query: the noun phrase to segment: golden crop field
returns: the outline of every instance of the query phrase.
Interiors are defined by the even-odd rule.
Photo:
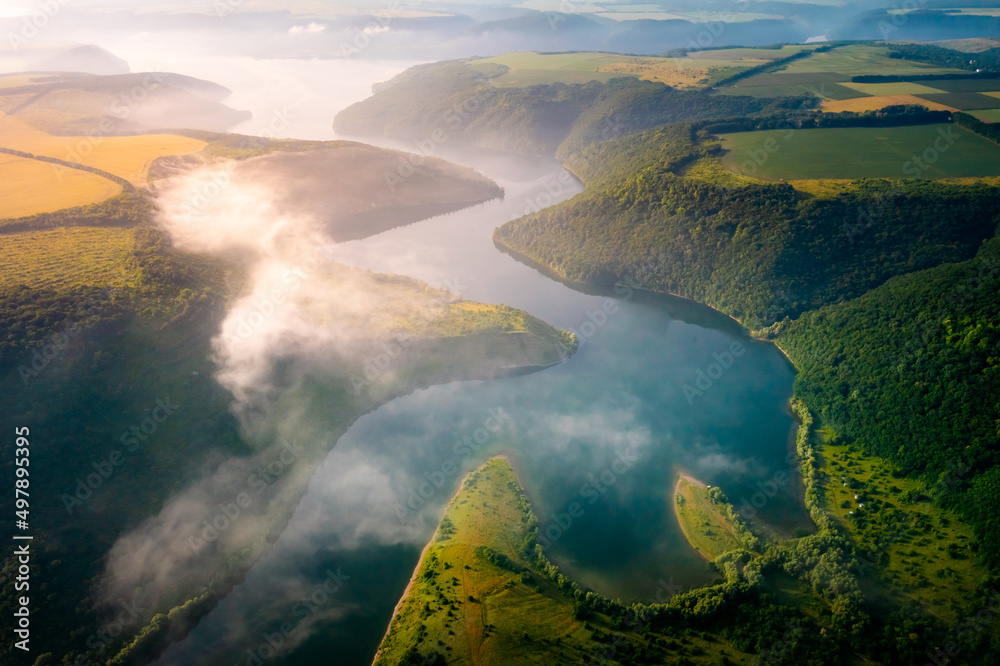
[[[106,286],[122,284],[128,276],[124,263],[126,254],[133,246],[133,230],[101,227],[70,227],[48,230],[28,231],[0,236],[0,286],[26,285],[33,288],[53,288],[82,284],[94,286]]]
[[[76,169],[0,153],[0,219],[20,217],[98,202],[121,193],[121,186],[103,177]]]
[[[821,106],[823,111],[833,112],[850,111],[855,112],[877,110],[887,106],[900,104],[909,105],[922,105],[931,110],[940,110],[957,111],[954,108],[938,103],[925,100],[910,94],[897,94],[895,95],[886,95],[865,97],[843,100],[828,100],[823,102]]]
[[[14,117],[4,114],[0,118],[0,146],[96,167],[121,177],[136,185],[144,184],[149,166],[159,156],[186,154],[202,150],[207,144],[202,141],[177,135],[159,134],[128,136],[66,137],[50,135]]]

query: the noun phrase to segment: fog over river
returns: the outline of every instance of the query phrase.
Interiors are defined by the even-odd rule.
[[[456,149],[446,143],[435,148],[440,156],[477,169],[506,188],[506,198],[327,249],[333,260],[352,266],[412,276],[472,300],[519,307],[559,328],[574,330],[582,341],[576,354],[562,365],[528,375],[434,386],[392,401],[359,419],[339,440],[317,472],[286,530],[237,588],[200,622],[186,639],[170,647],[157,664],[283,663],[369,664],[422,549],[464,474],[495,454],[507,455],[534,505],[549,557],[580,583],[617,598],[652,601],[717,578],[685,540],[671,510],[673,484],[680,469],[724,490],[737,507],[790,465],[786,459],[794,423],[787,407],[794,375],[787,361],[773,345],[752,341],[733,320],[697,303],[644,293],[639,284],[623,284],[601,295],[574,289],[499,251],[490,240],[493,229],[531,209],[550,205],[578,193],[582,186],[554,161]],[[158,68],[211,79],[235,90],[229,105],[253,110],[255,116],[235,131],[311,139],[334,139],[331,122],[337,110],[367,95],[371,84],[386,79],[412,63],[232,59],[192,62],[158,60]],[[788,484],[765,503],[761,513],[782,530],[802,524],[801,489]],[[284,622],[295,626],[291,638],[277,640],[275,632]],[[150,64],[136,60],[133,71]]]

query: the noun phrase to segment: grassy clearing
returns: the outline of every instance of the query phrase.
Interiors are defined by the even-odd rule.
[[[0,277],[0,287],[24,285],[35,288],[59,288],[82,285],[93,286],[121,285],[128,279],[129,273],[125,267],[126,254],[133,248],[133,230],[116,228],[70,227],[51,230],[22,232],[3,236],[0,245],[0,263],[3,267]]]
[[[987,574],[977,563],[968,546],[974,541],[973,531],[955,515],[931,501],[926,485],[918,480],[894,477],[891,466],[882,460],[864,455],[852,445],[837,445],[831,431],[820,431],[820,457],[828,512],[848,528],[865,556],[863,563],[879,566],[884,590],[874,589],[875,595],[884,594],[903,604],[919,603],[927,611],[947,621],[954,621],[978,584]]]
[[[921,105],[933,110],[941,110],[954,111],[958,109],[909,94],[899,94],[891,95],[860,97],[850,99],[825,101],[821,106],[823,111],[832,112],[851,111],[856,112],[876,110],[893,105]]]
[[[50,135],[8,115],[0,115],[0,146],[27,152],[37,155],[48,156],[99,168],[121,177],[136,185],[144,184],[149,166],[156,157],[191,153],[202,150],[207,144],[202,141],[181,136],[161,134],[115,137],[64,137]]]
[[[791,62],[782,72],[787,73],[806,73],[833,72],[850,76],[865,75],[957,74],[966,73],[959,70],[947,69],[901,59],[892,59],[887,57],[888,49],[884,47],[854,45],[837,48],[831,51],[813,54],[806,58]]]
[[[423,663],[435,653],[447,660],[439,663],[491,665],[532,664],[622,663],[667,664],[685,656],[687,663],[750,663],[750,658],[727,644],[685,632],[672,639],[649,634],[641,635],[615,628],[606,616],[590,613],[583,617],[570,597],[525,559],[524,547],[537,523],[513,472],[505,460],[496,457],[469,475],[448,505],[436,533],[425,550],[393,618],[374,663],[380,665]],[[647,655],[638,660],[636,650]]]
[[[696,87],[762,62],[763,59],[739,61],[710,58],[687,57],[675,58],[645,57],[591,52],[544,54],[533,52],[516,52],[494,57],[470,61],[470,65],[485,73],[495,71],[498,65],[508,68],[508,72],[490,80],[497,87],[523,87],[561,82],[568,83],[604,82],[614,78],[629,77],[661,82],[676,87]]]
[[[121,186],[101,176],[62,166],[0,153],[0,219],[20,217],[103,201],[121,192]]]
[[[864,177],[906,177],[908,163],[911,170],[917,168],[911,160],[933,146],[940,132],[953,132],[956,141],[948,150],[938,153],[938,159],[925,170],[921,170],[921,176],[929,178],[979,177],[1000,175],[1000,146],[974,134],[949,124],[886,128],[826,128],[794,131],[776,130],[727,134],[722,136],[724,146],[728,151],[722,158],[723,165],[739,173],[753,156],[767,155],[761,165],[749,161],[746,173],[765,180],[822,179],[852,179]]]
[[[677,519],[686,538],[693,548],[710,561],[725,552],[739,548],[740,544],[728,521],[711,496],[706,485],[692,477],[681,474],[674,488],[674,508]]]
[[[730,170],[723,166],[717,157],[705,157],[694,161],[683,170],[682,175],[688,178],[692,178],[724,187],[739,187],[751,183],[759,182],[757,179],[739,174]]]

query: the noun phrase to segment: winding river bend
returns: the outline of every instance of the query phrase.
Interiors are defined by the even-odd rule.
[[[540,372],[489,381],[465,381],[436,386],[393,400],[358,420],[339,441],[317,472],[286,530],[240,585],[183,641],[170,647],[157,664],[253,664],[252,654],[265,655],[266,663],[369,664],[422,549],[463,476],[493,455],[507,455],[537,510],[548,555],[574,580],[616,598],[652,601],[717,578],[686,542],[671,511],[672,490],[679,469],[724,490],[737,506],[787,465],[786,459],[794,424],[787,406],[794,375],[783,355],[770,344],[754,341],[729,317],[682,299],[652,295],[627,284],[602,294],[574,289],[496,249],[490,238],[494,228],[534,207],[550,205],[580,192],[580,185],[556,162],[477,151],[441,155],[480,170],[506,188],[506,198],[335,247],[338,262],[378,271],[407,274],[474,300],[519,307],[557,327],[576,331],[583,342],[569,361]],[[785,531],[806,522],[799,488],[786,484],[760,511],[769,522]],[[271,659],[274,632],[285,622],[295,631]],[[582,506],[582,515],[568,515],[572,503]]]

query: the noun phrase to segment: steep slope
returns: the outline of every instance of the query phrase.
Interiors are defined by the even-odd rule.
[[[61,621],[40,624],[32,637],[60,658],[104,663],[119,652],[118,662],[147,663],[171,640],[181,636],[235,584],[280,534],[318,464],[355,419],[387,400],[431,384],[462,378],[483,378],[555,364],[572,352],[575,340],[519,310],[470,302],[409,278],[375,274],[335,264],[320,254],[302,256],[296,283],[277,281],[267,293],[272,310],[255,309],[248,321],[236,319],[233,310],[245,304],[256,270],[249,252],[202,254],[180,250],[157,222],[161,200],[144,191],[116,197],[100,204],[3,222],[0,235],[25,258],[0,283],[0,387],[6,399],[2,427],[28,427],[38,443],[32,450],[32,487],[33,564],[47,571],[33,597],[33,612]],[[269,344],[259,326],[285,318],[303,323],[291,329],[330,342],[313,355],[290,342],[255,360],[260,376],[250,387],[273,386],[246,412],[238,408],[248,397],[235,391],[224,347],[248,354]],[[436,160],[416,169],[425,205],[484,200],[495,194],[495,184]],[[383,166],[400,154],[372,148],[360,161],[353,143],[338,143],[288,155],[263,155],[271,173],[298,174],[295,157],[316,169],[316,151],[337,152],[381,186],[367,191],[373,197],[384,189]],[[206,532],[198,525],[239,496],[238,529]],[[115,618],[119,595],[134,597],[139,609],[113,637],[98,632]],[[290,460],[276,422],[265,416],[293,414],[300,438]],[[387,215],[418,219],[403,201],[390,197],[380,202]],[[270,463],[266,496],[246,486],[246,480]],[[13,586],[3,586],[0,607],[12,613],[16,601]],[[13,439],[0,446],[13,476]],[[132,548],[145,553],[132,567],[114,564],[133,555]],[[376,228],[342,217],[342,224],[371,233]],[[165,537],[177,548],[142,550]],[[14,663],[16,649],[8,642],[0,659]],[[158,582],[165,567],[174,567],[167,586]],[[0,501],[5,510],[14,511],[13,497]],[[174,523],[177,509],[195,511]],[[180,527],[187,534],[155,532]]]

